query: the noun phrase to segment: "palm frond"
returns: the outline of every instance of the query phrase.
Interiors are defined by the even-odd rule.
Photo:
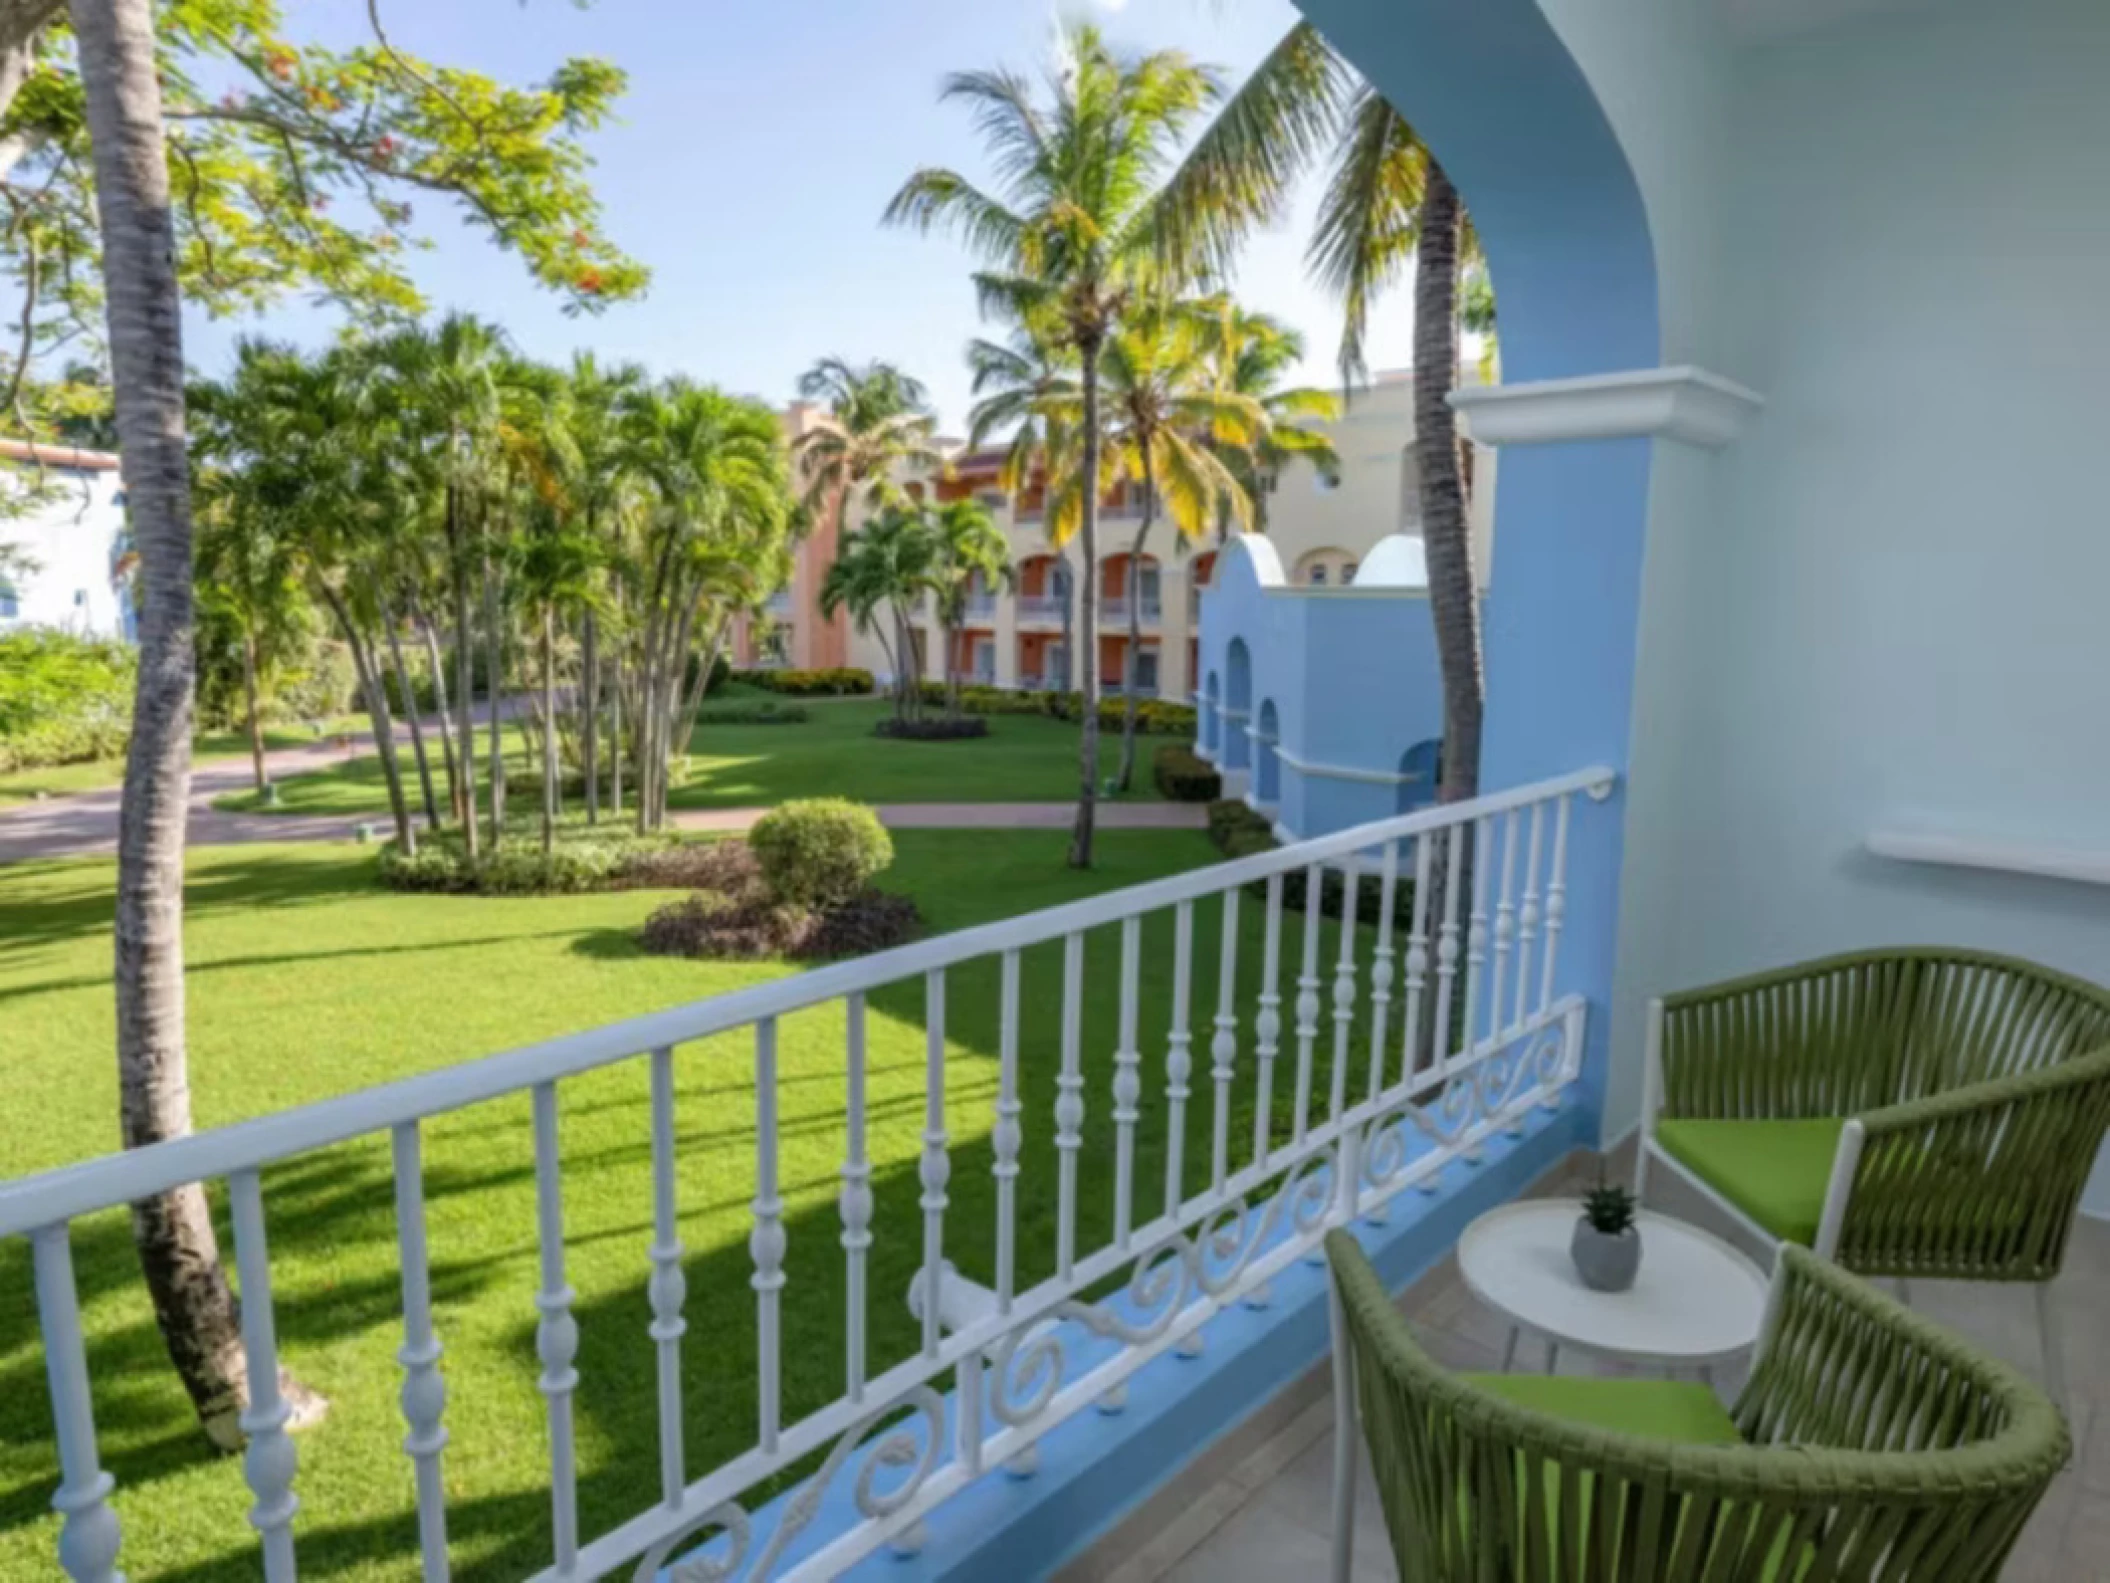
[[[1349,107],[1346,132],[1321,199],[1307,259],[1316,279],[1343,300],[1343,327],[1338,361],[1346,384],[1365,376],[1364,342],[1370,308],[1378,295],[1401,277],[1414,253],[1420,205],[1427,175],[1427,154],[1412,128],[1376,90],[1365,83]]]

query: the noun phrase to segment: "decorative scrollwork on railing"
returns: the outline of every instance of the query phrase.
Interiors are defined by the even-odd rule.
[[[988,1354],[991,1370],[990,1411],[1000,1421],[1014,1428],[1030,1423],[1046,1410],[1062,1383],[1066,1358],[1059,1329],[1043,1321],[1005,1336]]]
[[[917,1385],[839,1437],[820,1469],[790,1499],[767,1544],[749,1568],[744,1564],[753,1539],[752,1517],[735,1502],[725,1502],[652,1545],[633,1573],[633,1583],[647,1583],[663,1574],[669,1583],[724,1583],[737,1577],[758,1583],[767,1578],[791,1542],[815,1521],[827,1492],[844,1466],[861,1451],[868,1451],[854,1477],[854,1499],[861,1514],[870,1520],[888,1517],[909,1505],[936,1468],[945,1446],[943,1401],[931,1386]],[[726,1542],[722,1551],[694,1554],[670,1565],[668,1559],[677,1549],[690,1548],[713,1530],[722,1531]],[[879,1486],[882,1473],[906,1470],[887,1488]]]
[[[1395,1149],[1377,1130],[1395,1121],[1407,1121],[1441,1147],[1458,1148],[1474,1130],[1493,1123],[1516,1107],[1524,1094],[1533,1088],[1557,1086],[1569,1076],[1568,1038],[1562,1022],[1553,1022],[1520,1039],[1495,1047],[1448,1081],[1432,1103],[1403,1100],[1368,1125],[1365,1157],[1375,1165],[1380,1154],[1392,1177],[1405,1168],[1403,1139]],[[1379,1181],[1366,1166],[1366,1179],[1378,1186]]]

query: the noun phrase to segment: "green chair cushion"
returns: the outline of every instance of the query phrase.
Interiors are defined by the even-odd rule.
[[[1836,1118],[1780,1120],[1661,1119],[1656,1122],[1655,1141],[1671,1156],[1778,1239],[1814,1246],[1844,1119]]]
[[[1742,1438],[1729,1414],[1710,1387],[1694,1383],[1648,1379],[1602,1378],[1528,1374],[1476,1374],[1466,1376],[1475,1386],[1514,1404],[1585,1426],[1692,1444],[1740,1444]]]

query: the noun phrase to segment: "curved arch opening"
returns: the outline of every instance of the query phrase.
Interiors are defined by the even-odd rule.
[[[1244,638],[1232,638],[1227,651],[1224,735],[1226,768],[1237,770],[1247,769],[1251,764],[1250,717],[1252,693],[1252,670],[1250,653]]]
[[[1274,701],[1270,699],[1262,702],[1254,734],[1255,760],[1255,801],[1270,807],[1280,800],[1280,769],[1277,741],[1279,734],[1279,717]]]

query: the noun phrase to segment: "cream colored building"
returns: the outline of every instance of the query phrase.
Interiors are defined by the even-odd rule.
[[[1141,638],[1136,681],[1141,694],[1187,700],[1195,690],[1199,597],[1215,566],[1215,539],[1179,543],[1168,523],[1154,524],[1131,583],[1130,564],[1140,520],[1138,490],[1120,485],[1101,502],[1098,568],[1086,580],[1077,543],[1058,548],[1049,541],[1037,487],[1009,497],[997,484],[1002,452],[962,450],[951,457],[947,476],[909,484],[945,500],[974,496],[983,500],[1010,541],[1014,586],[973,596],[959,641],[958,670],[969,680],[1008,688],[1075,687],[1078,671],[1069,652],[1082,618],[1078,603],[1063,590],[1091,586],[1097,599],[1099,673],[1104,691],[1117,692],[1127,674],[1130,590],[1140,606]],[[1419,534],[1418,474],[1412,453],[1412,383],[1407,370],[1379,375],[1329,428],[1340,460],[1339,479],[1329,482],[1304,462],[1293,462],[1272,482],[1262,507],[1265,528],[1292,582],[1343,586],[1371,547],[1390,533]],[[877,639],[819,617],[816,591],[835,550],[834,537],[816,535],[801,546],[793,584],[771,604],[777,632],[766,644],[741,635],[740,661],[805,666],[848,663],[886,676],[891,667]],[[1484,588],[1493,510],[1492,452],[1472,453],[1470,509],[1476,564]],[[927,610],[917,632],[921,671],[929,679],[943,678],[945,635]],[[795,407],[786,422],[796,434],[811,417]]]

